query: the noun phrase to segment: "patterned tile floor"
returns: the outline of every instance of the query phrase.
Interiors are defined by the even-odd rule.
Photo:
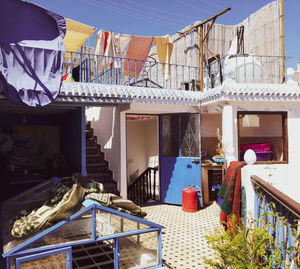
[[[167,204],[142,207],[147,213],[146,219],[162,225],[166,227],[163,231],[162,242],[163,247],[162,250],[164,265],[165,267],[173,269],[198,269],[211,268],[204,263],[203,257],[209,258],[213,258],[215,254],[213,250],[210,249],[204,236],[213,232],[219,225],[219,206],[215,203],[194,213],[186,212],[183,211],[181,206],[167,205]]]

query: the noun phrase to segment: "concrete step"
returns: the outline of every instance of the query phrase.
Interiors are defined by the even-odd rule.
[[[87,177],[95,181],[103,183],[104,182],[111,182],[113,180],[112,175],[112,171],[109,170],[105,172],[89,173],[87,173]]]
[[[91,155],[100,154],[101,152],[100,147],[98,146],[87,146],[86,149],[86,155]]]
[[[93,145],[86,145],[86,150],[90,150],[99,149],[100,151],[101,147],[99,144],[95,144]]]
[[[102,163],[95,163],[95,164],[91,166],[88,163],[86,166],[87,173],[90,174],[103,173],[110,172],[110,170],[108,168],[108,164],[106,163],[100,164]]]
[[[86,139],[89,139],[94,137],[94,131],[91,127],[91,129],[86,129],[85,132]]]
[[[95,154],[86,154],[86,158],[92,158],[90,159],[94,158],[98,158],[101,157],[99,158],[104,159],[104,153],[100,151],[101,152],[99,152]]]
[[[102,162],[93,163],[95,162],[90,162],[86,163],[86,167],[101,167],[106,166],[108,165],[108,161],[104,160],[100,161]]]
[[[94,136],[91,138],[86,139],[86,146],[93,146],[98,145],[97,142],[97,138],[98,137]],[[101,147],[99,144],[100,148],[101,148]]]

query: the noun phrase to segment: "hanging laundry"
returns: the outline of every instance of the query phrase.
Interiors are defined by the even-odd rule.
[[[168,79],[170,74],[170,61],[173,49],[173,43],[169,35],[165,35],[167,36],[159,37],[154,37],[154,39],[153,43],[156,45],[157,49],[158,58],[160,63],[166,63],[166,65],[162,65],[162,71],[165,75],[166,73],[166,79]]]
[[[107,46],[107,44],[109,33],[108,31],[99,30],[96,36],[96,41],[95,48],[96,60],[95,58],[96,64],[97,66],[98,64],[98,69],[100,70],[104,69],[105,63],[105,57],[104,57]]]
[[[158,57],[160,62],[169,64],[173,49],[173,43],[169,35],[165,35],[167,36],[159,37],[154,37],[154,41],[153,42],[157,47],[157,51]]]
[[[115,47],[114,42],[114,33],[110,32],[107,32],[108,34],[106,45],[104,52],[104,57],[105,55],[104,63],[105,61],[106,65],[110,65],[112,68],[112,64],[114,60],[113,56],[114,58],[116,55]]]
[[[104,32],[103,30],[99,30],[98,33],[97,32],[95,39],[96,37],[95,50],[95,54],[98,55],[104,55],[104,46],[106,47],[105,41]]]
[[[114,40],[114,36],[115,34],[111,32],[100,30],[97,34],[96,36],[95,53],[97,55],[95,60],[99,70],[103,70],[105,68],[112,67],[113,63],[116,59],[113,58],[117,56],[116,52],[116,48]]]
[[[70,51],[71,53],[73,51],[72,56],[74,60],[76,53],[90,36],[92,36],[95,31],[95,28],[91,26],[66,18],[65,18],[67,29],[64,39],[65,49],[66,47],[65,59],[69,59],[71,55]]]
[[[121,68],[121,63],[119,62],[124,61],[120,58],[124,58],[126,53],[125,50],[132,36],[131,36],[124,34],[114,34],[114,40],[115,52],[117,57],[114,66],[116,68]]]
[[[31,3],[20,1],[3,1],[0,12],[0,25],[2,26],[0,32],[0,86],[8,99],[19,104],[25,104],[29,106],[43,106],[48,104],[55,100],[60,90],[63,67],[63,63],[65,48],[63,41],[66,31],[66,24],[64,18],[52,12]],[[11,14],[18,14],[18,16],[11,18]],[[9,29],[9,34],[2,34]]]
[[[138,76],[141,71],[143,67],[144,62],[147,58],[153,41],[153,37],[148,37],[134,36],[130,41],[128,47],[125,57],[126,58],[124,62],[124,75],[128,75],[128,70],[131,77]]]
[[[114,38],[115,42],[116,56],[121,57],[125,57],[125,50],[127,46],[128,45],[130,40],[131,40],[132,36],[124,34],[115,34]]]

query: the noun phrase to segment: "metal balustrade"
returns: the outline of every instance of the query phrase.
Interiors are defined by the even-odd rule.
[[[91,83],[98,83],[112,85],[125,85],[139,87],[162,88],[167,88],[179,90],[200,90],[200,84],[199,80],[200,76],[200,67],[188,66],[176,64],[169,64],[157,62],[153,57],[147,57],[151,59],[144,61],[141,60],[117,57],[113,57],[98,55],[87,53],[81,53],[67,52],[68,58],[65,59],[64,64],[64,80]]]
[[[299,253],[300,245],[300,204],[295,201],[268,183],[256,176],[252,176],[251,180],[255,188],[255,219],[258,226],[262,226],[262,220],[267,226],[269,235],[273,236],[277,245],[283,246],[283,253],[282,268],[286,268],[285,266],[289,264],[291,268],[298,268],[300,261]],[[292,258],[293,255],[294,261]]]
[[[158,190],[156,190],[158,187],[159,182],[158,167],[148,167],[145,171],[132,182],[128,188],[128,198],[137,204],[141,204],[145,203],[150,200],[154,201],[158,201],[158,194],[159,196]]]
[[[197,66],[191,66],[176,64],[170,64],[158,62],[155,58],[151,57],[144,61],[135,59],[97,55],[89,53],[81,53],[67,52],[68,58],[65,59],[64,66],[64,75],[70,74],[72,80],[80,82],[93,83],[98,83],[112,85],[126,85],[138,87],[163,88],[167,88],[179,90],[183,90],[200,91],[200,75],[201,69]],[[284,71],[281,66],[282,57],[278,56],[265,56],[242,54],[244,55],[235,54],[237,55],[228,55],[212,62],[204,69],[204,86],[206,89],[213,88],[219,85],[228,78],[233,80],[238,83],[282,83],[282,76]]]
[[[206,68],[206,74],[205,83],[207,88],[212,88],[222,84],[222,82],[229,78],[233,80],[238,83],[257,83],[278,84],[282,83],[282,78],[284,74],[285,77],[285,70],[282,70],[282,56],[268,56],[245,54],[235,54],[233,55],[227,55],[221,58],[210,63]],[[286,63],[288,57],[284,57]]]

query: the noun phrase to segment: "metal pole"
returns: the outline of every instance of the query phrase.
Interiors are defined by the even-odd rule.
[[[282,68],[282,83],[286,82],[285,81],[285,58],[284,41],[284,5],[283,0],[281,0],[280,10],[281,28],[281,44]]]

